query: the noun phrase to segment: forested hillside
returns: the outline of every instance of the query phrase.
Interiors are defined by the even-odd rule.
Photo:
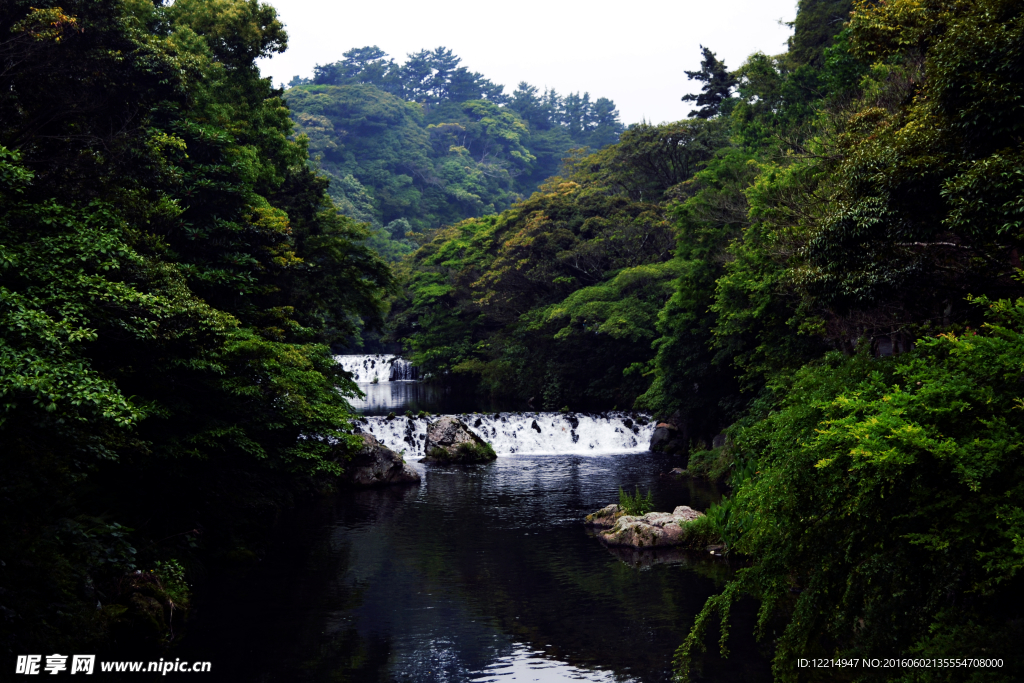
[[[623,129],[614,102],[602,97],[592,102],[588,93],[564,96],[523,83],[510,95],[480,74],[469,71],[451,51],[443,47],[411,54],[401,65],[374,46],[349,50],[339,62],[315,68],[312,79],[295,78],[285,96],[295,118],[297,132],[308,136],[310,151],[322,173],[332,182],[328,191],[344,214],[370,225],[372,247],[393,262],[415,249],[414,237],[467,218],[494,214],[531,195],[546,178],[556,174],[571,149],[588,148],[594,151],[615,142]]]
[[[707,48],[701,70],[688,73],[703,87],[687,122],[629,128],[617,144],[590,156],[573,158],[537,195],[496,216],[467,220],[439,233],[404,263],[405,294],[393,324],[417,364],[441,380],[553,409],[637,407],[671,422],[692,472],[710,472],[730,482],[734,494],[708,513],[732,551],[752,562],[704,611],[678,656],[679,671],[690,674],[714,613],[728,622],[730,605],[744,592],[761,598],[761,636],[774,647],[776,677],[797,680],[796,657],[1006,656],[1008,665],[990,680],[1022,674],[1018,643],[1024,641],[1024,440],[1024,285],[1019,264],[1024,232],[1024,159],[1019,127],[1024,118],[1024,3],[1014,0],[970,2],[801,0],[788,52],[780,55],[753,54],[732,72]],[[726,430],[725,446],[710,449],[712,437]]]
[[[552,177],[533,197],[503,214],[465,221],[440,232],[404,264],[409,298],[398,303],[393,320],[396,335],[405,338],[414,362],[427,372],[470,389],[477,383],[484,390],[548,409],[628,407],[648,384],[637,367],[650,360],[655,320],[680,274],[673,258],[674,236],[665,200],[727,141],[721,122],[697,120],[659,126],[638,125],[625,132],[620,143],[594,155],[569,161],[567,177]]]
[[[325,191],[328,183],[308,169],[306,145],[289,140],[294,130],[280,93],[261,77],[253,60],[286,48],[286,36],[273,8],[250,0],[178,0],[169,6],[134,0],[38,2],[9,1],[0,12],[0,432],[0,649],[10,653],[92,651],[114,642],[146,651],[179,637],[189,611],[190,585],[212,563],[251,560],[275,508],[295,492],[329,488],[345,461],[351,384],[329,356],[328,345],[353,334],[357,320],[379,322],[393,281],[386,264],[365,246],[366,230],[336,211]]]
[[[284,50],[288,39],[274,9],[255,0],[39,0],[7,0],[0,9],[0,644],[5,653],[130,651],[141,659],[181,642],[197,585],[213,570],[253,564],[276,512],[297,498],[333,491],[355,444],[350,405],[358,388],[329,355],[367,329],[385,328],[430,381],[540,409],[648,411],[666,422],[680,466],[727,483],[731,493],[702,520],[740,567],[699,613],[673,664],[680,677],[700,677],[703,649],[717,629],[728,650],[731,607],[745,594],[760,600],[758,632],[778,680],[833,680],[832,672],[796,668],[797,658],[1000,658],[1001,668],[930,667],[845,671],[850,680],[1016,680],[1024,674],[1024,443],[1024,0],[800,0],[788,51],[726,66],[707,45],[700,70],[681,73],[701,88],[685,121],[622,127],[612,101],[519,85],[510,96],[443,48],[411,54],[401,65],[374,47],[357,48],[282,91],[260,76],[255,60]]]

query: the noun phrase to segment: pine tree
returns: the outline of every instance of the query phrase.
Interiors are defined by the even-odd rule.
[[[699,71],[683,71],[689,79],[701,81],[705,83],[700,93],[684,95],[681,100],[685,102],[692,101],[701,109],[691,111],[688,115],[690,118],[697,117],[705,119],[712,118],[720,113],[723,103],[732,97],[732,90],[738,83],[737,79],[729,73],[724,63],[718,60],[715,54],[708,47],[700,46],[704,57]]]

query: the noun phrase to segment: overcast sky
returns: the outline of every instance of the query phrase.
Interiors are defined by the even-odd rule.
[[[682,71],[699,69],[701,44],[709,46],[733,70],[752,52],[781,53],[792,30],[778,22],[793,20],[797,0],[666,0],[605,3],[575,0],[518,0],[510,3],[469,0],[391,0],[387,2],[332,2],[325,0],[268,0],[278,11],[289,32],[289,51],[261,62],[261,70],[278,84],[288,82],[293,75],[312,76],[313,65],[338,61],[349,48],[376,45],[401,63],[409,52],[445,46],[462,58],[462,65],[502,85],[509,94],[521,80],[541,88],[553,87],[561,94],[578,91],[614,100],[626,125],[643,119],[655,123],[683,119],[692,106],[679,100],[682,95],[695,89]]]

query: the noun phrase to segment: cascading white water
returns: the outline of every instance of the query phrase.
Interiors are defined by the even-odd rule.
[[[396,357],[392,362],[391,366],[390,381],[413,381],[418,379],[418,370],[412,365],[410,361],[400,357]]]
[[[417,379],[416,370],[409,361],[398,356],[382,354],[365,354],[363,355],[341,355],[333,357],[345,370],[353,375],[353,380],[358,383],[374,383],[394,381],[409,381]]]
[[[586,454],[619,453],[647,450],[655,425],[646,416],[638,418],[626,412],[613,412],[598,414],[570,413],[530,413],[466,414],[455,415],[475,433],[490,444],[499,456],[517,454]],[[420,418],[374,416],[362,418],[361,429],[372,434],[387,447],[397,452],[404,451],[407,457],[416,458],[424,456],[424,443],[428,424],[440,417]]]

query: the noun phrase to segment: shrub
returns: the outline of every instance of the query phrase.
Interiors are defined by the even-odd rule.
[[[800,656],[871,658],[889,656],[940,657],[949,652],[950,643],[957,643],[957,657],[1004,657],[1007,665],[1000,677],[1021,669],[1020,650],[1007,646],[1022,630],[1024,506],[1024,419],[1024,301],[989,303],[992,322],[982,330],[920,339],[915,350],[895,358],[876,359],[865,353],[849,359],[836,353],[798,372],[790,392],[770,411],[737,431],[737,491],[728,504],[710,516],[734,549],[753,557],[753,566],[740,570],[722,594],[708,600],[676,660],[685,675],[691,655],[700,648],[711,613],[722,616],[724,645],[730,605],[745,591],[762,599],[759,627],[763,633],[773,619],[781,618],[774,665],[776,680],[797,680],[793,662]]]
[[[493,447],[489,444],[482,441],[478,443],[462,443],[457,447],[455,458],[469,460],[492,460],[497,457]]]
[[[682,527],[685,533],[685,546],[692,548],[703,548],[709,545],[720,543],[722,538],[714,519],[708,515],[704,515],[693,520],[683,523]]]
[[[652,492],[649,490],[645,496],[642,496],[639,491],[639,487],[636,487],[635,493],[632,497],[620,487],[619,492],[619,507],[625,514],[635,516],[641,516],[653,510]]]
[[[694,476],[702,476],[714,481],[724,481],[728,476],[733,465],[733,455],[731,449],[724,447],[720,447],[703,450],[692,451],[687,464],[687,473]]]

